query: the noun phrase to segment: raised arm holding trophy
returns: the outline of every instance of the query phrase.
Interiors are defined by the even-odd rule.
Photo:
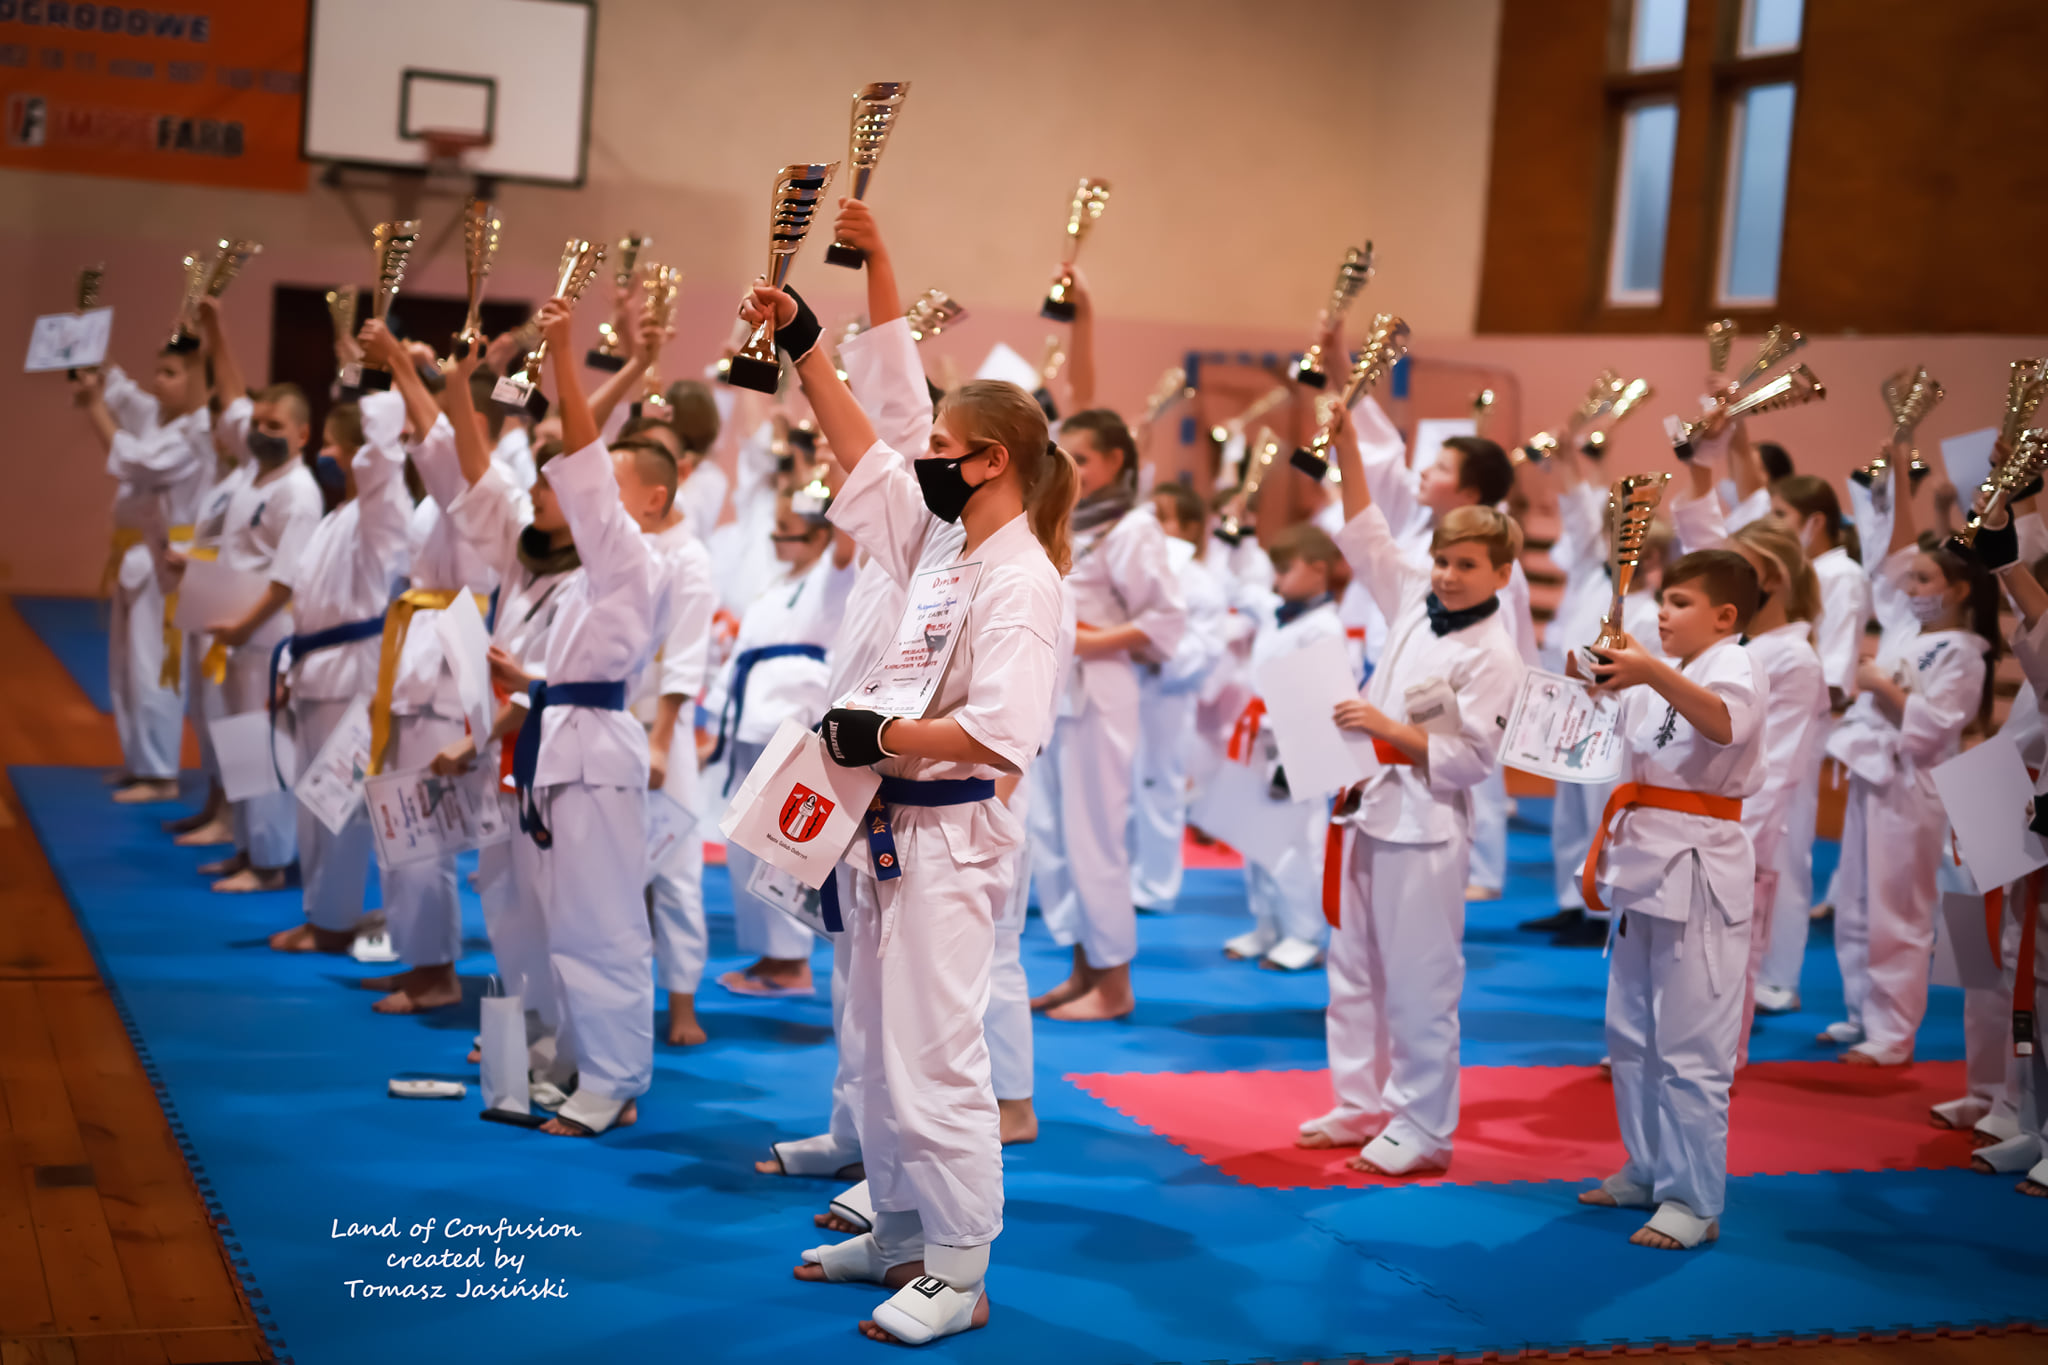
[[[1350,247],[1338,269],[1330,298],[1323,315],[1323,327],[1330,332],[1338,331],[1352,304],[1374,274],[1372,241],[1367,241],[1360,247]],[[1319,389],[1326,387],[1328,380],[1323,366],[1322,341],[1320,335],[1289,371],[1295,381]]]
[[[1104,211],[1110,191],[1108,182],[1084,177],[1080,180],[1071,202],[1062,257],[1062,272],[1055,280],[1040,310],[1041,316],[1057,321],[1070,322],[1075,320],[1077,310],[1072,295],[1074,284],[1072,270],[1082,242]]]
[[[808,234],[819,205],[839,167],[839,163],[793,163],[778,172],[771,194],[769,261],[766,284],[780,290],[786,284],[795,255]],[[733,385],[772,395],[779,385],[780,369],[775,347],[773,319],[769,317],[755,326],[738,352],[732,356],[724,377]]]
[[[1361,346],[1349,380],[1339,399],[1337,409],[1346,413],[1406,353],[1409,329],[1403,320],[1391,314],[1379,314],[1374,317],[1367,335]],[[1295,450],[1291,458],[1294,467],[1320,481],[1329,473],[1328,453],[1338,420],[1337,410],[1319,422],[1309,445]]]
[[[592,368],[616,374],[625,367],[628,342],[614,322],[609,320],[599,325],[600,344],[586,353],[585,363]],[[654,243],[652,238],[636,233],[630,233],[616,243],[614,278],[622,308],[625,294],[633,288],[641,254]]]
[[[549,404],[538,388],[548,344],[544,335],[528,353],[523,373],[506,375],[494,388],[493,400],[508,405],[523,406],[536,421],[545,416]],[[569,239],[565,243],[559,264],[554,295],[575,303],[593,279],[605,258],[605,246],[583,239]]]
[[[1922,366],[1892,374],[1881,381],[1880,391],[1893,421],[1892,429],[1879,456],[1853,472],[1850,477],[1864,488],[1872,487],[1886,471],[1896,450],[1907,450],[1909,479],[1915,488],[1929,470],[1912,444],[1914,432],[1927,415],[1946,396],[1942,387]]]
[[[1695,439],[1716,436],[1736,421],[1751,415],[1802,405],[1826,397],[1826,389],[1808,367],[1798,363],[1770,378],[1773,371],[1806,343],[1801,333],[1779,324],[1770,329],[1750,365],[1739,376],[1714,393],[1700,416],[1689,421],[1671,415],[1664,422],[1676,457],[1686,462],[1693,459]],[[1718,374],[1734,337],[1733,323],[1715,323],[1707,329],[1710,359]]]
[[[851,199],[863,200],[888,138],[910,88],[910,82],[871,82],[853,96],[848,163],[852,169]],[[858,269],[865,264],[865,251],[851,244],[835,239],[825,253],[826,264]]]
[[[419,220],[401,220],[378,223],[372,231],[376,272],[371,319],[387,326],[391,307],[401,290],[410,254],[418,242],[421,226]],[[389,389],[393,381],[390,373],[374,360],[366,360],[362,366],[361,385],[364,389],[380,391]]]

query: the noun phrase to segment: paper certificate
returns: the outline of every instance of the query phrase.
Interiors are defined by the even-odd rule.
[[[765,861],[758,861],[746,887],[749,892],[787,915],[820,936],[828,936],[833,932],[826,927],[821,906],[821,890],[806,887],[793,876]]]
[[[32,373],[98,366],[104,362],[110,339],[113,309],[101,308],[81,313],[64,313],[39,316],[34,323],[24,371]]]
[[[270,716],[264,710],[216,718],[208,725],[225,795],[231,801],[243,801],[281,790],[279,768],[288,783],[295,771],[296,755],[294,741],[289,732],[273,736]]]
[[[1584,682],[1541,670],[1527,670],[1510,716],[1501,752],[1502,765],[1573,784],[1601,784],[1620,780],[1624,753],[1620,732],[1621,701],[1617,694],[1596,692]]]
[[[180,630],[205,633],[218,626],[239,620],[268,595],[269,581],[266,575],[230,568],[215,561],[194,559],[186,563],[179,583],[177,607],[172,624]]]
[[[514,825],[498,792],[494,771],[478,768],[458,777],[439,777],[427,769],[368,777],[363,787],[379,865],[388,871],[509,840]]]
[[[867,676],[839,703],[901,718],[921,717],[934,696],[958,640],[983,566],[977,562],[924,571],[913,577],[902,618],[889,646]]]
[[[648,866],[651,871],[660,869],[677,849],[681,848],[697,824],[697,817],[664,791],[656,788],[649,791],[646,809]]]
[[[1265,722],[1276,738],[1292,796],[1296,802],[1316,801],[1363,780],[1379,769],[1371,737],[1361,731],[1340,729],[1332,715],[1338,702],[1358,699],[1359,691],[1345,640],[1326,637],[1264,662],[1253,679],[1266,705]]]
[[[367,699],[358,698],[347,710],[315,758],[293,787],[298,800],[332,832],[338,834],[348,825],[362,799],[363,785],[369,761],[371,733]]]
[[[2003,731],[1932,769],[1929,774],[1954,832],[1959,858],[1980,888],[2002,887],[2048,864],[2048,843],[2029,828],[2029,801],[2036,798],[2015,738]]]

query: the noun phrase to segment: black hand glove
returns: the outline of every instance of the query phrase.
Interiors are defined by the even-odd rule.
[[[802,297],[792,288],[785,287],[785,291],[796,304],[796,316],[786,325],[778,328],[775,335],[775,343],[794,363],[799,362],[815,348],[822,334],[822,327],[816,316]]]
[[[1275,800],[1291,800],[1291,790],[1285,773],[1284,766],[1276,765],[1269,780],[1269,796]]]
[[[1995,571],[2015,562],[2019,556],[2018,536],[2015,522],[2009,516],[2006,524],[1999,528],[1980,526],[1970,551],[1987,569]]]
[[[880,738],[883,727],[893,718],[873,711],[850,708],[835,708],[828,711],[821,723],[820,732],[831,758],[840,766],[853,767],[869,766],[890,755],[882,747]]]

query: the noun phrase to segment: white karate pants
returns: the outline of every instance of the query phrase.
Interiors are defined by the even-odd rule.
[[[1835,889],[1835,939],[1850,1021],[1864,1029],[1865,1049],[1885,1061],[1909,1061],[1926,1006],[1938,888],[1936,875],[1949,829],[1943,809],[1931,790],[1898,778],[1880,787],[1850,775],[1842,852],[1843,869],[1855,869],[1853,876],[1837,878]]]
[[[678,722],[670,748],[664,792],[699,820],[657,866],[649,865],[648,901],[657,973],[661,986],[673,994],[695,996],[708,958],[708,931],[703,899],[704,804],[697,770],[694,727],[687,717]]]
[[[174,779],[178,773],[186,702],[182,686],[162,687],[159,679],[165,658],[163,597],[145,548],[130,549],[112,598],[109,643],[110,697],[126,772],[133,777],[155,780]],[[131,561],[142,555],[147,573],[139,574]],[[139,578],[139,587],[126,586]]]
[[[1030,854],[1028,843],[1011,854],[1009,874],[1011,883],[994,925],[995,936],[988,1005],[984,1017],[984,1029],[989,1052],[994,1095],[999,1100],[1028,1100],[1034,1095],[1034,1038],[1029,986],[1021,960],[1021,940],[1028,915]],[[1022,796],[1022,785],[1010,804],[1014,812]]]
[[[848,996],[840,1045],[857,1051],[852,1063],[861,1085],[854,1103],[860,1149],[876,1210],[918,1213],[926,1241],[960,1248],[986,1245],[1001,1232],[1003,1195],[998,1115],[982,1021],[988,1007],[996,919],[1009,895],[1013,860],[1005,856],[973,867],[955,864],[934,811],[897,807],[890,812],[903,876],[877,885],[876,902],[856,901],[847,929]],[[893,914],[892,937],[881,952],[882,915]]]
[[[1124,965],[1136,957],[1137,941],[1129,855],[1125,838],[1139,723],[1135,707],[1127,713],[1090,701],[1082,715],[1058,717],[1050,740],[1031,768],[1036,789],[1029,813],[1031,864],[1043,918],[1055,942],[1064,948],[1080,942],[1089,965],[1099,971]]]
[[[2016,1119],[2020,1076],[2027,1062],[2013,1055],[2012,1014],[2022,923],[2020,916],[2032,908],[2016,910],[2011,899],[2016,890],[2024,894],[2025,881],[2005,890],[1998,959],[2001,973],[1999,985],[1964,989],[1964,1033],[1968,1097],[1987,1106],[1991,1114]],[[1981,898],[1972,898],[1979,908],[1970,925],[1982,934]]]
[[[1507,830],[1509,801],[1505,788],[1504,769],[1496,765],[1487,778],[1471,790],[1472,809],[1471,845],[1469,855],[1468,884],[1497,892],[1505,888],[1507,860]]]
[[[736,843],[727,842],[726,855],[734,912],[736,942],[741,951],[763,958],[788,961],[809,959],[817,936],[795,919],[751,894],[746,888],[760,861]],[[743,777],[753,766],[766,746],[733,742],[729,745],[730,769]]]
[[[253,868],[284,869],[297,858],[298,807],[292,791],[284,790],[230,804],[237,848],[246,853]],[[225,681],[218,687],[197,676],[197,685],[202,695],[215,692],[222,714],[238,715],[268,711],[269,651],[262,648],[244,648],[229,652]],[[186,650],[197,649],[203,658],[209,636],[188,637]],[[202,752],[210,753],[210,742]]]
[[[1735,1067],[1739,1069],[1748,1065],[1750,1040],[1755,1018],[1756,990],[1768,944],[1770,924],[1767,914],[1776,897],[1779,877],[1777,871],[1759,872],[1754,882],[1751,902],[1753,909],[1744,961],[1741,1008],[1737,1036]]]
[[[529,1044],[535,1046],[530,1064],[545,1077],[561,1084],[573,1073],[573,1060],[560,1054],[555,1044],[562,1017],[549,962],[549,944],[542,899],[548,872],[547,857],[524,832],[515,832],[511,839],[479,851],[478,888],[487,933],[505,993],[519,996],[527,1019]],[[494,771],[498,764],[498,750],[492,746],[480,760]]]
[[[1653,1203],[1677,1202],[1705,1220],[1719,1217],[1725,1205],[1729,1089],[1734,1071],[1750,933],[1748,923],[1731,925],[1707,887],[1695,853],[1691,913],[1683,922],[1628,912],[1613,945],[1606,1011],[1606,1032],[1619,1125],[1628,1160],[1621,1174],[1626,1181],[1652,1189]]]
[[[1553,800],[1550,838],[1556,899],[1559,909],[1586,909],[1582,888],[1581,868],[1591,847],[1593,835],[1616,784],[1577,784],[1560,782],[1556,784]]]
[[[447,966],[462,957],[461,917],[456,862],[452,856],[402,868],[381,870],[384,905],[393,949],[408,967]],[[426,768],[441,750],[464,738],[464,720],[426,712],[393,716],[393,740],[388,771],[403,772]]]
[[[187,633],[184,644],[187,714],[196,738],[202,774],[209,784],[219,781],[219,768],[211,737],[210,725],[213,720],[228,715],[225,686],[208,681],[199,670],[210,637]]]
[[[305,912],[310,923],[325,930],[344,931],[355,929],[363,918],[365,893],[373,854],[373,841],[366,810],[359,804],[350,820],[337,835],[301,805],[295,809]],[[349,700],[313,700],[294,697],[291,706],[295,722],[297,752],[310,764],[352,704]]]
[[[652,1078],[654,988],[651,967],[652,944],[644,897],[646,884],[645,789],[571,783],[553,785],[541,791],[541,808],[554,840],[546,855],[542,907],[546,923],[549,965],[561,1015],[558,1049],[574,1059],[579,1090],[602,1099],[621,1102],[646,1093]]]
[[[1137,905],[1149,908],[1170,908],[1179,895],[1183,878],[1182,853],[1189,799],[1188,760],[1199,697],[1194,690],[1166,690],[1150,672],[1140,673],[1140,726],[1130,813],[1130,849],[1133,899]]]
[[[849,1154],[848,1163],[862,1159],[857,1111],[865,1080],[860,1068],[873,1051],[858,1035],[859,1020],[849,1018],[847,1007],[851,992],[852,932],[844,931],[832,936],[831,1002],[834,1033],[838,1051],[828,1132],[838,1150]],[[833,870],[837,878],[843,922],[849,927],[862,916],[874,920],[878,914],[875,878],[856,872],[842,863]]]
[[[1330,1117],[1345,1128],[1369,1134],[1383,1131],[1407,1149],[1442,1158],[1450,1152],[1459,1110],[1459,1006],[1465,967],[1461,946],[1469,849],[1462,838],[1424,845],[1386,843],[1350,827],[1345,832],[1340,924],[1331,932],[1326,960],[1330,997],[1326,1026],[1332,1084],[1338,1104]]]
[[[1801,779],[1789,812],[1790,825],[1779,846],[1775,895],[1771,905],[1759,904],[1755,932],[1768,939],[1758,982],[1794,992],[1798,992],[1811,923],[1813,900],[1813,853],[1817,826],[1820,768],[1816,763]]]
[[[1276,939],[1291,938],[1322,945],[1329,927],[1322,908],[1323,844],[1307,839],[1289,849],[1273,867],[1249,857],[1244,862],[1248,903],[1259,931]]]

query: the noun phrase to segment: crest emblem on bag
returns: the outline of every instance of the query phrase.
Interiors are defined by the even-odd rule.
[[[834,802],[800,784],[793,784],[778,816],[778,826],[781,833],[794,843],[806,843],[818,835],[835,806]]]

